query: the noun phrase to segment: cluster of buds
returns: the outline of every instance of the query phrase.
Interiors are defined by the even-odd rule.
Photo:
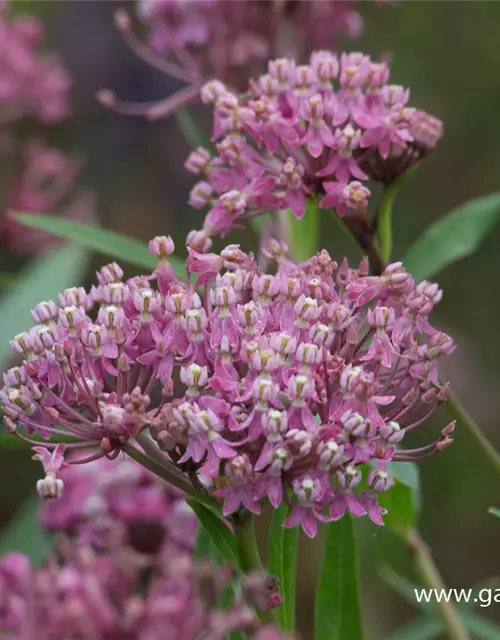
[[[356,2],[352,0],[315,0],[281,1],[226,0],[222,2],[211,0],[140,0],[137,4],[137,17],[147,31],[147,41],[143,42],[136,36],[130,15],[123,9],[117,11],[115,21],[127,44],[142,60],[170,76],[185,83],[186,87],[164,100],[156,103],[130,104],[119,101],[111,91],[103,90],[97,94],[102,104],[121,112],[155,119],[168,116],[181,106],[198,99],[200,85],[208,79],[216,77],[233,87],[240,87],[244,78],[261,71],[269,57],[285,55],[306,56],[315,48],[332,47],[339,36],[355,37],[361,34],[363,27],[361,16],[355,9]]]
[[[159,237],[150,242],[150,251],[160,259],[153,274],[124,281],[122,269],[114,262],[98,272],[98,284],[89,291],[76,287],[60,293],[60,305],[50,301],[40,303],[32,312],[36,327],[15,337],[10,344],[24,362],[6,372],[0,396],[4,406],[5,423],[10,432],[34,445],[48,477],[39,487],[43,497],[57,497],[61,489],[54,479],[64,479],[65,467],[105,457],[115,460],[122,451],[152,457],[157,465],[221,503],[226,517],[244,508],[257,514],[266,499],[276,508],[286,501],[292,510],[284,526],[300,525],[309,536],[315,536],[318,521],[340,519],[347,511],[356,516],[367,514],[375,522],[382,525],[378,494],[391,488],[391,461],[419,460],[439,453],[451,444],[452,423],[426,446],[406,449],[401,446],[406,433],[420,427],[447,396],[447,387],[438,380],[437,360],[455,350],[452,338],[431,326],[427,318],[443,294],[437,285],[427,282],[416,284],[400,263],[390,264],[380,276],[370,276],[366,259],[354,270],[344,260],[339,268],[325,250],[298,266],[286,258],[286,248],[274,240],[264,251],[268,260],[277,262],[275,275],[263,273],[252,257],[231,244],[218,255],[189,251],[186,269],[198,277],[194,286],[178,279],[170,259],[174,249],[171,238]]]
[[[13,211],[40,213],[57,213],[70,219],[90,221],[94,215],[93,197],[88,191],[75,189],[75,184],[81,161],[49,147],[39,139],[21,139],[11,131],[10,126],[25,118],[32,118],[45,125],[57,123],[68,116],[68,97],[71,84],[70,77],[55,55],[40,50],[44,40],[43,23],[30,16],[10,16],[9,2],[0,2],[0,132],[2,161],[14,168],[1,199],[0,246],[6,246],[15,253],[32,255],[49,249],[55,245],[54,237],[37,230],[28,229],[9,214]]]
[[[365,212],[370,194],[368,180],[390,183],[432,150],[442,135],[441,120],[408,105],[410,91],[403,86],[389,84],[389,68],[385,62],[375,62],[361,53],[344,53],[339,57],[328,51],[315,51],[306,65],[297,65],[293,59],[283,58],[269,61],[268,73],[250,82],[244,94],[233,93],[222,82],[215,80],[203,85],[201,99],[214,107],[214,127],[215,155],[205,148],[194,149],[186,161],[186,169],[202,178],[192,189],[189,201],[194,208],[209,208],[202,231],[191,234],[189,241],[199,250],[210,245],[210,236],[225,234],[248,219],[274,211],[290,209],[297,218],[304,216],[307,198],[317,198],[321,208],[334,209],[342,216],[348,211]]]
[[[251,640],[287,640],[273,627],[262,627],[254,608],[264,610],[281,602],[274,580],[257,572],[246,575],[240,587],[231,591],[231,600],[227,600],[228,588],[237,583],[234,571],[226,567],[215,568],[207,559],[194,563],[193,552],[196,517],[179,495],[159,483],[132,460],[100,460],[83,467],[73,466],[66,472],[66,492],[57,503],[48,503],[42,511],[42,522],[60,536],[55,556],[46,558],[42,567],[31,566],[28,558],[18,553],[12,553],[0,559],[0,627],[5,640],[45,638],[91,638],[95,640],[161,640],[165,638],[225,640],[231,632],[243,631]],[[163,535],[154,532],[154,524]]]

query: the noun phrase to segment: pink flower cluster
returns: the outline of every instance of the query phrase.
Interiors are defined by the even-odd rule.
[[[0,7],[0,151],[3,161],[14,169],[1,198],[0,246],[6,246],[16,253],[31,255],[52,248],[56,242],[53,237],[40,231],[26,228],[9,214],[13,211],[40,213],[58,213],[71,219],[90,221],[94,216],[94,199],[88,191],[75,189],[75,184],[81,164],[79,160],[50,147],[38,138],[21,139],[10,127],[24,118],[33,118],[45,125],[57,123],[68,116],[68,97],[71,84],[70,77],[55,55],[40,50],[44,39],[44,28],[40,21],[30,16],[9,16],[9,3],[1,2]]]
[[[339,57],[327,51],[315,51],[306,65],[298,65],[290,58],[269,60],[268,73],[249,83],[247,91],[240,95],[233,93],[218,79],[207,83],[201,90],[202,101],[214,106],[214,126],[215,156],[202,147],[193,151],[186,162],[186,169],[202,178],[192,190],[189,201],[195,208],[209,207],[202,232],[190,235],[194,248],[208,247],[212,235],[226,235],[232,228],[253,217],[278,210],[290,209],[298,219],[304,215],[308,197],[319,197],[321,208],[334,209],[342,216],[349,210],[365,210],[371,190],[366,186],[369,179],[389,183],[433,149],[442,134],[442,122],[420,110],[408,106],[410,91],[403,86],[389,84],[389,68],[385,62],[375,62],[361,53],[344,53]]]
[[[197,99],[201,82],[216,77],[234,87],[240,87],[247,76],[259,73],[270,56],[293,55],[300,58],[308,55],[314,48],[333,47],[338,36],[359,36],[364,26],[354,0],[308,0],[269,2],[258,0],[140,0],[137,4],[137,17],[147,28],[147,43],[143,42],[135,35],[131,18],[125,10],[119,10],[116,15],[116,24],[130,48],[144,61],[170,76],[187,83],[183,89],[166,99],[157,103],[129,104],[121,102],[109,90],[99,92],[98,97],[103,104],[124,113],[143,115],[153,119],[169,115],[181,106]]]
[[[69,536],[75,536],[81,542],[102,548],[110,547],[114,540],[123,539],[130,546],[143,552],[155,552],[166,540],[180,549],[193,551],[197,526],[196,517],[185,501],[185,497],[178,489],[166,483],[137,463],[127,458],[112,461],[102,458],[86,465],[70,465],[64,473],[64,492],[60,500],[45,502],[41,514],[41,522],[44,528],[53,533],[63,533]],[[44,456],[44,450],[40,449],[36,455]]]
[[[112,462],[100,460],[83,467],[74,466],[65,474],[66,492],[59,502],[45,505],[42,520],[61,536],[56,555],[46,559],[42,567],[33,567],[25,556],[13,552],[0,560],[0,629],[5,640],[35,640],[39,638],[91,638],[95,640],[162,640],[166,638],[223,640],[232,631],[246,631],[253,640],[286,640],[276,629],[260,625],[252,606],[265,608],[276,596],[275,581],[258,573],[249,574],[243,580],[241,592],[223,610],[221,596],[237,577],[229,568],[216,568],[205,560],[195,563],[193,557],[193,536],[197,519],[187,505],[167,488],[158,484],[134,462],[126,460]],[[163,535],[154,532],[155,523]],[[66,537],[76,533],[78,538]]]
[[[67,96],[71,83],[70,76],[55,55],[41,51],[44,38],[44,28],[42,23],[34,17],[24,15],[9,17],[9,3],[3,1],[0,5],[0,123],[3,124],[18,120],[23,117],[31,117],[46,123],[56,122],[66,117],[68,110]]]
[[[160,259],[154,274],[123,281],[123,271],[114,262],[98,272],[98,284],[90,292],[78,287],[60,293],[60,305],[48,300],[31,311],[37,326],[11,340],[12,349],[25,360],[4,374],[4,387],[0,393],[8,430],[33,444],[47,475],[37,486],[42,497],[60,496],[65,466],[105,457],[114,459],[123,451],[141,450],[169,472],[192,482],[194,487],[223,502],[223,514],[229,516],[243,507],[256,514],[265,498],[276,508],[285,500],[292,508],[286,526],[301,526],[310,537],[315,535],[318,521],[339,520],[346,512],[382,523],[378,494],[392,487],[391,461],[419,460],[442,451],[451,444],[452,423],[425,447],[401,449],[404,434],[419,427],[446,398],[447,390],[438,380],[437,361],[455,350],[451,337],[429,325],[428,317],[443,295],[437,285],[424,281],[417,285],[399,262],[389,265],[380,276],[369,276],[366,259],[354,270],[344,260],[339,268],[325,250],[298,266],[286,258],[286,247],[274,240],[263,251],[269,261],[276,261],[276,274],[265,274],[252,257],[231,244],[218,255],[190,251],[186,269],[198,276],[195,286],[179,281],[170,262],[174,247],[170,237],[158,237],[150,242],[150,251]],[[54,444],[49,438],[71,437],[71,444]]]
[[[229,0],[223,3],[216,0],[197,0],[190,2],[179,0],[140,0],[138,4],[138,16],[149,28],[149,44],[155,51],[176,56],[192,65],[190,69],[199,76],[203,78],[207,55],[213,75],[227,79],[231,70],[267,60],[277,49],[279,36],[285,25],[292,34],[287,44],[297,54],[309,51],[311,47],[332,47],[336,35],[359,36],[363,27],[361,18],[354,8],[357,3],[341,0],[319,0],[275,3]],[[199,55],[202,49],[206,55]]]

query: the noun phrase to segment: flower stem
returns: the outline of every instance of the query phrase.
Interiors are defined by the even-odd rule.
[[[257,540],[255,532],[253,515],[247,511],[243,511],[234,515],[231,519],[233,530],[237,543],[241,569],[246,574],[256,571],[264,572],[264,570],[257,544]],[[261,611],[256,606],[256,612],[262,622],[269,622],[273,619],[274,615],[272,611]]]
[[[378,251],[382,264],[386,265],[390,262],[392,250],[392,211],[395,198],[401,186],[418,169],[418,164],[416,164],[392,182],[384,186],[383,192],[380,205],[377,222]]]
[[[416,569],[424,585],[428,588],[440,591],[446,587],[437,567],[427,546],[416,529],[410,528],[404,535],[404,539],[413,555]],[[442,599],[437,602],[438,612],[441,617],[447,631],[448,636],[450,640],[471,640],[459,613],[452,603]]]
[[[397,190],[395,182],[384,187],[379,213],[377,231],[378,229],[378,243],[380,258],[383,264],[387,264],[389,262],[392,250],[392,209],[394,200]]]
[[[181,474],[177,473],[175,469],[170,470],[167,466],[152,458],[138,450],[135,446],[130,443],[126,443],[123,448],[124,452],[141,465],[146,468],[160,478],[182,490],[188,495],[199,501],[211,505],[215,504],[210,498],[197,491]]]
[[[450,413],[455,420],[461,425],[467,428],[469,432],[476,441],[485,455],[491,462],[497,472],[500,473],[500,455],[491,444],[481,430],[477,424],[466,410],[457,396],[454,392],[450,390],[447,397],[447,405]]]
[[[372,275],[380,275],[386,266],[381,259],[378,250],[372,238],[373,232],[366,224],[362,225],[355,219],[345,218],[341,218],[335,210],[330,210],[331,215],[346,239],[351,243],[360,248],[363,253],[369,260]]]
[[[245,511],[232,517],[232,521],[234,534],[236,538],[238,551],[240,557],[242,570],[246,573],[253,571],[262,571],[263,567],[258,549],[254,526],[254,519],[251,513]]]

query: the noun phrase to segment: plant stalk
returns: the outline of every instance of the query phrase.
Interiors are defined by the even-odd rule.
[[[246,511],[232,517],[233,530],[237,543],[238,552],[240,557],[242,570],[246,573],[253,571],[262,571],[263,567],[258,548],[255,532],[253,515]]]
[[[245,575],[254,571],[264,572],[264,569],[258,548],[254,525],[254,519],[252,514],[247,511],[242,511],[231,518],[234,533],[237,543],[237,548],[240,559],[240,565]],[[264,612],[255,607],[256,612],[261,621],[268,623],[274,619],[274,615],[272,610]]]
[[[438,592],[447,588],[428,548],[418,531],[414,528],[410,528],[404,535],[404,539],[413,556],[416,569],[424,586],[430,589],[434,589]],[[453,603],[442,600],[436,602],[438,612],[445,626],[448,636],[450,640],[472,640],[466,629],[463,621]]]
[[[401,186],[418,169],[418,164],[416,164],[390,183],[384,186],[379,209],[377,221],[377,236],[378,252],[381,262],[385,267],[390,261],[391,257],[393,240],[392,227],[392,211],[395,198]]]
[[[137,462],[160,478],[182,490],[188,495],[201,502],[213,506],[213,502],[211,499],[197,491],[190,483],[173,469],[169,470],[167,466],[157,461],[141,452],[132,443],[126,443],[123,448],[124,452]]]
[[[377,226],[378,246],[378,251],[382,264],[386,265],[389,263],[392,250],[392,210],[394,201],[398,188],[397,182],[394,182],[389,185],[385,186],[383,192],[380,206]]]

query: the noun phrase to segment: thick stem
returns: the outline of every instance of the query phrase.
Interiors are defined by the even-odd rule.
[[[258,548],[254,525],[254,519],[252,514],[247,511],[242,511],[231,518],[234,534],[237,542],[237,546],[242,570],[245,575],[254,571],[263,572],[264,569]],[[272,611],[262,611],[255,607],[257,614],[262,622],[267,623],[273,621],[274,615]]]
[[[386,265],[390,260],[392,249],[392,210],[393,204],[397,190],[397,184],[394,182],[384,188],[379,211],[377,227],[378,245],[380,259],[382,263]]]
[[[236,538],[239,556],[240,556],[242,570],[246,573],[254,571],[262,571],[263,567],[258,548],[257,543],[254,526],[254,519],[251,513],[245,511],[233,516],[232,521],[234,534]]]
[[[416,529],[410,528],[404,536],[406,542],[413,556],[416,569],[425,587],[439,591],[447,588],[427,546]],[[466,629],[462,619],[452,603],[442,599],[437,602],[438,613],[441,617],[447,631],[448,636],[450,640],[472,640]]]
[[[458,424],[466,428],[478,444],[485,455],[490,461],[498,473],[500,473],[500,454],[494,448],[483,433],[477,424],[463,406],[455,393],[449,390],[446,403],[451,416],[456,419]]]
[[[392,250],[392,210],[395,197],[403,183],[417,170],[419,164],[416,164],[389,184],[384,187],[377,219],[377,230],[378,252],[382,264],[386,265],[390,262]]]
[[[174,469],[170,470],[167,466],[152,458],[138,450],[133,444],[128,443],[123,446],[123,451],[129,455],[133,459],[137,462],[160,478],[180,489],[190,496],[201,502],[211,505],[213,505],[213,501],[209,498],[200,493],[184,478]]]

